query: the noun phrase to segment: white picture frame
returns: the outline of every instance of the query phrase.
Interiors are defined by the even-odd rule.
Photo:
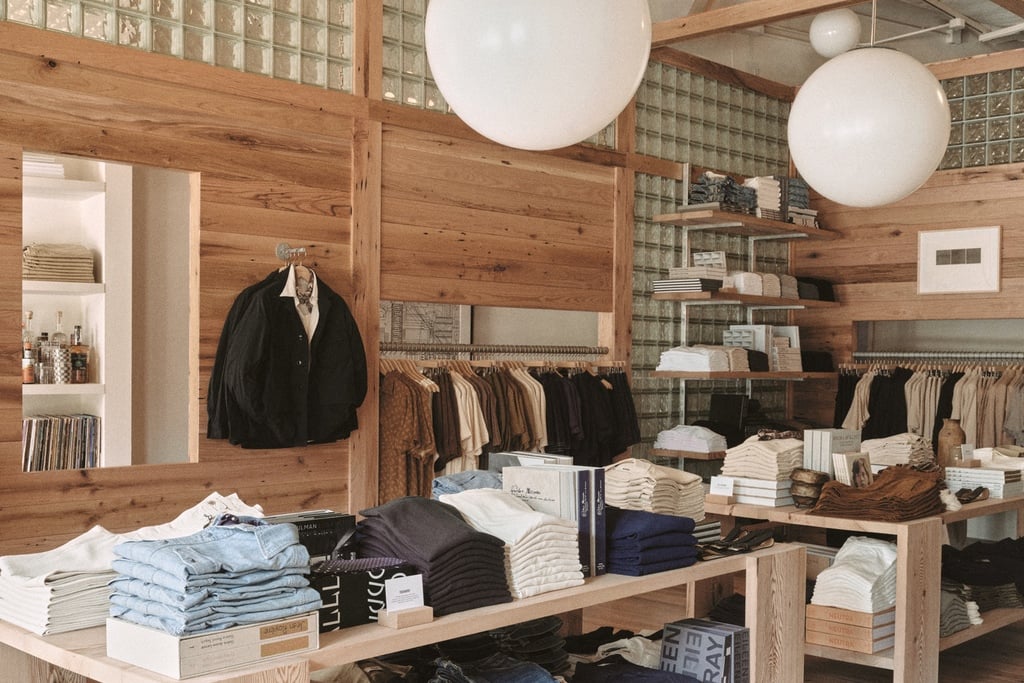
[[[982,227],[926,231],[918,232],[918,294],[938,294],[1000,291],[1001,233],[1000,225]]]

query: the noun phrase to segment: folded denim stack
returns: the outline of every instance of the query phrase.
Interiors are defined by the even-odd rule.
[[[105,622],[109,611],[110,581],[117,576],[111,567],[114,558],[113,547],[125,540],[172,538],[192,533],[201,529],[220,513],[229,512],[240,515],[261,515],[262,508],[245,505],[235,494],[227,497],[214,492],[205,499],[167,523],[116,535],[98,525],[57,548],[44,552],[0,557],[0,618],[40,635],[58,633],[101,625]]]
[[[522,598],[564,588],[582,585],[584,581],[579,554],[579,529],[577,523],[533,510],[525,501],[503,491],[492,489],[474,489],[452,494],[444,494],[439,497],[440,502],[453,506],[473,528],[501,539],[505,542],[506,564],[509,587],[514,598]]]
[[[397,557],[409,562],[422,574],[427,603],[433,607],[435,615],[449,614],[479,607],[510,602],[512,598],[506,574],[505,543],[500,538],[475,529],[467,523],[457,509],[439,501],[412,496],[395,499],[376,507],[359,511],[364,518],[357,525],[358,551],[361,557]]]
[[[693,534],[695,523],[692,518],[642,511],[622,509],[609,506],[606,510],[607,518],[607,560],[609,573],[637,576],[642,576],[693,565],[697,560],[698,554],[697,540]]]
[[[896,572],[897,544],[883,540],[863,537],[850,537],[839,550],[832,565],[820,572],[816,580],[810,604],[835,607],[860,612],[875,613],[885,611],[896,604]]]
[[[648,511],[662,514],[688,517],[696,521],[704,520],[704,490],[701,476],[692,473],[655,464],[644,459],[626,458],[605,467],[606,479],[605,501],[607,505],[623,509]]]
[[[300,543],[297,526],[290,524],[272,524],[259,518],[226,514],[215,519],[211,526],[182,538],[123,542],[114,547],[116,558],[111,566],[119,575],[111,584],[110,615],[179,636],[200,633],[288,617],[319,609],[322,605],[319,593],[308,585],[310,558],[306,547]]]
[[[562,619],[556,616],[548,616],[493,630],[489,634],[501,652],[518,660],[532,663],[541,667],[552,674],[563,674],[570,668],[569,656],[565,649],[566,641],[560,634],[563,624]]]
[[[727,450],[723,463],[721,474],[725,476],[777,481],[791,478],[792,471],[803,465],[803,440],[795,438],[778,438],[762,440],[759,436],[755,435],[748,438],[742,443]]]

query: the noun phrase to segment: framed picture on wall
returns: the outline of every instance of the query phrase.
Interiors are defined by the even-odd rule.
[[[1000,291],[1001,226],[928,231],[919,232],[918,294],[943,293],[995,292]]]

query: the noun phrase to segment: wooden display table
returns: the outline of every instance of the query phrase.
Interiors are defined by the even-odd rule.
[[[745,573],[746,623],[751,631],[751,681],[759,683],[798,683],[803,680],[804,578],[807,554],[801,546],[780,544],[757,552],[703,562],[690,567],[642,577],[606,575],[588,579],[583,586],[546,593],[507,604],[476,609],[441,617],[430,623],[398,630],[371,624],[321,634],[319,650],[253,667],[238,668],[218,674],[186,679],[193,683],[263,683],[309,681],[308,672],[547,616],[571,612],[607,602],[683,585],[689,594],[700,588],[701,582],[736,573]],[[101,627],[41,637],[0,620],[0,679],[31,683],[55,681],[138,683],[166,682],[175,680],[105,657],[105,629]],[[67,669],[51,677],[53,666]],[[81,677],[67,676],[68,670]]]
[[[966,505],[960,511],[904,522],[883,522],[813,515],[792,506],[776,508],[742,504],[722,505],[708,502],[704,505],[707,514],[720,517],[747,518],[798,526],[889,535],[894,536],[897,547],[897,584],[895,644],[892,650],[872,655],[818,645],[804,644],[806,654],[894,670],[894,683],[927,683],[938,681],[938,652],[967,641],[1024,618],[1024,609],[995,610],[984,614],[984,623],[940,639],[941,547],[951,535],[962,535],[962,528],[968,519],[1008,512],[1016,513],[1018,537],[1024,533],[1024,496],[1005,499],[991,499]]]

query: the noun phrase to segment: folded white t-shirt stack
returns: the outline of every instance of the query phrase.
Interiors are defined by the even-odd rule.
[[[677,450],[706,453],[725,451],[727,447],[726,438],[706,427],[695,425],[678,425],[670,429],[659,432],[653,445],[655,449]]]
[[[897,545],[885,540],[854,536],[848,539],[839,550],[832,565],[820,572],[816,580],[811,600],[811,604],[836,607],[861,612],[874,613],[885,611],[896,604],[896,571]]]
[[[722,475],[732,477],[744,477],[767,480],[780,480],[789,479],[793,469],[803,466],[803,440],[791,438],[761,440],[755,434],[742,443],[727,450],[722,467]]]
[[[879,465],[923,464],[934,460],[934,454],[931,448],[930,441],[917,434],[907,432],[880,438],[864,440],[861,444],[860,450],[869,454],[870,460],[873,466]]]
[[[438,500],[454,507],[473,528],[501,539],[506,543],[506,572],[513,597],[522,598],[564,588],[582,585],[584,581],[579,554],[579,527],[575,522],[536,511],[521,499],[498,489],[481,488],[440,495]]]
[[[605,500],[607,505],[623,509],[637,510],[688,517],[700,522],[704,517],[704,490],[701,477],[695,474],[655,464],[647,460],[635,458],[627,458],[605,467]]]
[[[659,363],[656,369],[663,371],[673,371],[722,372],[729,371],[729,356],[722,347],[700,346],[679,346],[662,352]]]
[[[753,295],[764,295],[762,277],[759,273],[740,271],[732,271],[727,274],[722,286],[723,289],[732,289],[739,293]]]

